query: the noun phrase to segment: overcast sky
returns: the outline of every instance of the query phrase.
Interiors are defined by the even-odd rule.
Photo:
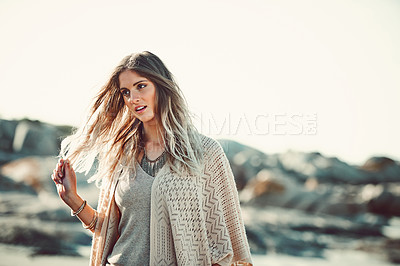
[[[158,55],[175,75],[196,118],[196,124],[201,132],[216,138],[230,138],[260,149],[268,153],[283,152],[289,149],[301,151],[319,151],[327,156],[336,156],[350,163],[362,163],[371,155],[384,155],[400,160],[400,50],[400,1],[353,1],[277,1],[266,0],[232,1],[211,0],[195,1],[114,1],[50,1],[36,1],[0,0],[0,90],[0,117],[8,119],[27,117],[57,124],[80,125],[89,103],[115,66],[125,55],[138,51],[148,50]]]

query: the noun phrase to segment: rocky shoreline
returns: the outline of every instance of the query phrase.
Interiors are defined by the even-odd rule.
[[[252,253],[262,255],[272,256],[279,254],[301,258],[326,258],[330,250],[349,250],[379,255],[389,263],[400,263],[400,236],[388,233],[392,221],[400,217],[400,167],[399,162],[383,157],[373,157],[361,166],[350,165],[336,158],[328,158],[319,153],[306,153],[291,151],[280,154],[266,154],[253,148],[228,140],[220,140],[233,169],[240,196],[246,228]],[[24,120],[0,120],[0,227],[0,246],[28,247],[32,255],[49,255],[82,256],[81,247],[90,247],[91,237],[75,218],[70,216],[68,208],[62,204],[58,197],[50,176],[56,161],[61,139],[70,133],[72,128],[68,126],[56,126],[26,119]],[[86,197],[91,205],[96,206],[98,191],[94,184],[87,184],[85,176],[79,174],[79,192]]]
[[[253,253],[258,254],[278,253],[302,257],[324,257],[324,252],[331,249],[344,250],[357,250],[382,255],[388,262],[400,264],[400,235],[387,234],[384,229],[390,226],[390,222],[400,216],[400,163],[386,157],[372,157],[361,166],[352,166],[336,158],[328,158],[317,152],[309,153],[290,151],[280,154],[266,154],[247,146],[228,140],[220,140],[230,162],[240,189],[240,198],[245,217],[245,223]]]

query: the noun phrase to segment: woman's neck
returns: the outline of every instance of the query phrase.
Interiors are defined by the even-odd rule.
[[[156,146],[163,146],[162,133],[157,124],[153,124],[149,125],[147,124],[143,124],[143,132],[144,140],[147,147],[147,145]]]
[[[147,125],[149,124],[143,124],[143,131],[144,143],[146,155],[148,159],[153,160],[157,158],[162,154],[165,149],[163,140],[162,135],[163,134],[159,127],[158,128],[156,124]],[[143,155],[143,154],[139,156],[139,157]]]

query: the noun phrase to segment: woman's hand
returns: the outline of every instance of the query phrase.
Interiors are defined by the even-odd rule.
[[[57,191],[61,199],[69,206],[73,205],[78,197],[77,190],[77,184],[76,175],[73,169],[70,164],[69,160],[60,159],[55,168],[52,175],[52,180],[56,183]]]
[[[77,216],[85,225],[90,225],[93,221],[97,222],[96,214],[95,210],[87,204],[83,205],[84,201],[77,193],[77,182],[76,175],[73,169],[70,164],[69,160],[60,159],[55,168],[52,175],[52,179],[56,185],[58,194],[63,201],[70,207],[73,212],[76,212],[82,206],[84,206],[83,208]],[[94,232],[94,226],[93,228],[87,228]]]

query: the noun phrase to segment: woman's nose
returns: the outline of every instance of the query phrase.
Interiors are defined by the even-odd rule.
[[[130,98],[129,101],[133,104],[135,104],[139,103],[140,98],[138,94],[136,93],[132,93]]]

